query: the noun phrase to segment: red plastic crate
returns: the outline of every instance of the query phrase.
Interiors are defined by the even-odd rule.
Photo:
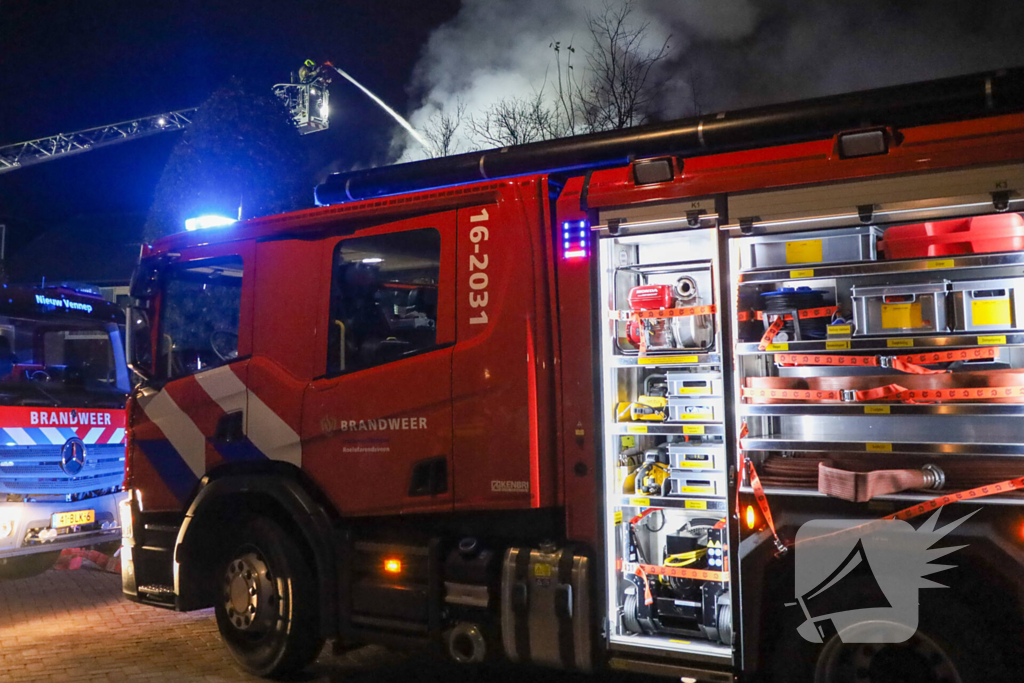
[[[1024,217],[1015,213],[1007,213],[899,226],[888,228],[877,248],[884,252],[887,259],[915,258],[962,254],[1013,251],[1024,250]]]

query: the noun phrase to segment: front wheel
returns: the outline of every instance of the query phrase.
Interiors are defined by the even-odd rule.
[[[219,590],[215,611],[219,631],[231,654],[249,672],[262,677],[279,677],[302,669],[314,660],[322,648],[315,583],[309,564],[298,545],[277,523],[265,518],[258,518],[245,527],[233,549],[226,554],[217,571]]]
[[[54,551],[0,559],[0,580],[13,580],[29,578],[40,574],[53,567],[60,555],[60,551]]]

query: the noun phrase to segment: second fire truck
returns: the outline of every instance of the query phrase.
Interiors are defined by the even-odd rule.
[[[437,646],[465,664],[496,658],[585,671],[606,667],[708,682],[755,676],[781,681],[1013,681],[1022,657],[1024,522],[1018,491],[1024,474],[1024,198],[1024,72],[1007,70],[334,176],[316,190],[321,208],[172,236],[145,249],[134,279],[130,360],[142,383],[129,402],[127,480],[132,494],[123,509],[123,590],[133,600],[183,611],[213,606],[224,641],[243,667],[275,677],[309,664],[327,638],[342,645]]]

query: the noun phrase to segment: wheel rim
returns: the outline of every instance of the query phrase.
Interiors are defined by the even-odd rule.
[[[844,644],[839,636],[835,636],[826,644],[819,657],[814,683],[963,683],[955,665],[941,645],[924,633],[918,632],[904,643],[866,643]]]
[[[255,549],[240,554],[229,562],[224,573],[223,584],[223,605],[228,621],[237,632],[254,635],[265,632],[273,628],[276,623],[282,598],[278,589],[272,573],[262,555]]]

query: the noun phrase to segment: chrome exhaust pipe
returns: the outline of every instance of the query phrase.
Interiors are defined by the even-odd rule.
[[[472,664],[484,662],[487,652],[486,641],[480,629],[476,624],[468,623],[460,623],[448,631],[446,635],[446,640],[449,656],[456,662],[462,664]]]

